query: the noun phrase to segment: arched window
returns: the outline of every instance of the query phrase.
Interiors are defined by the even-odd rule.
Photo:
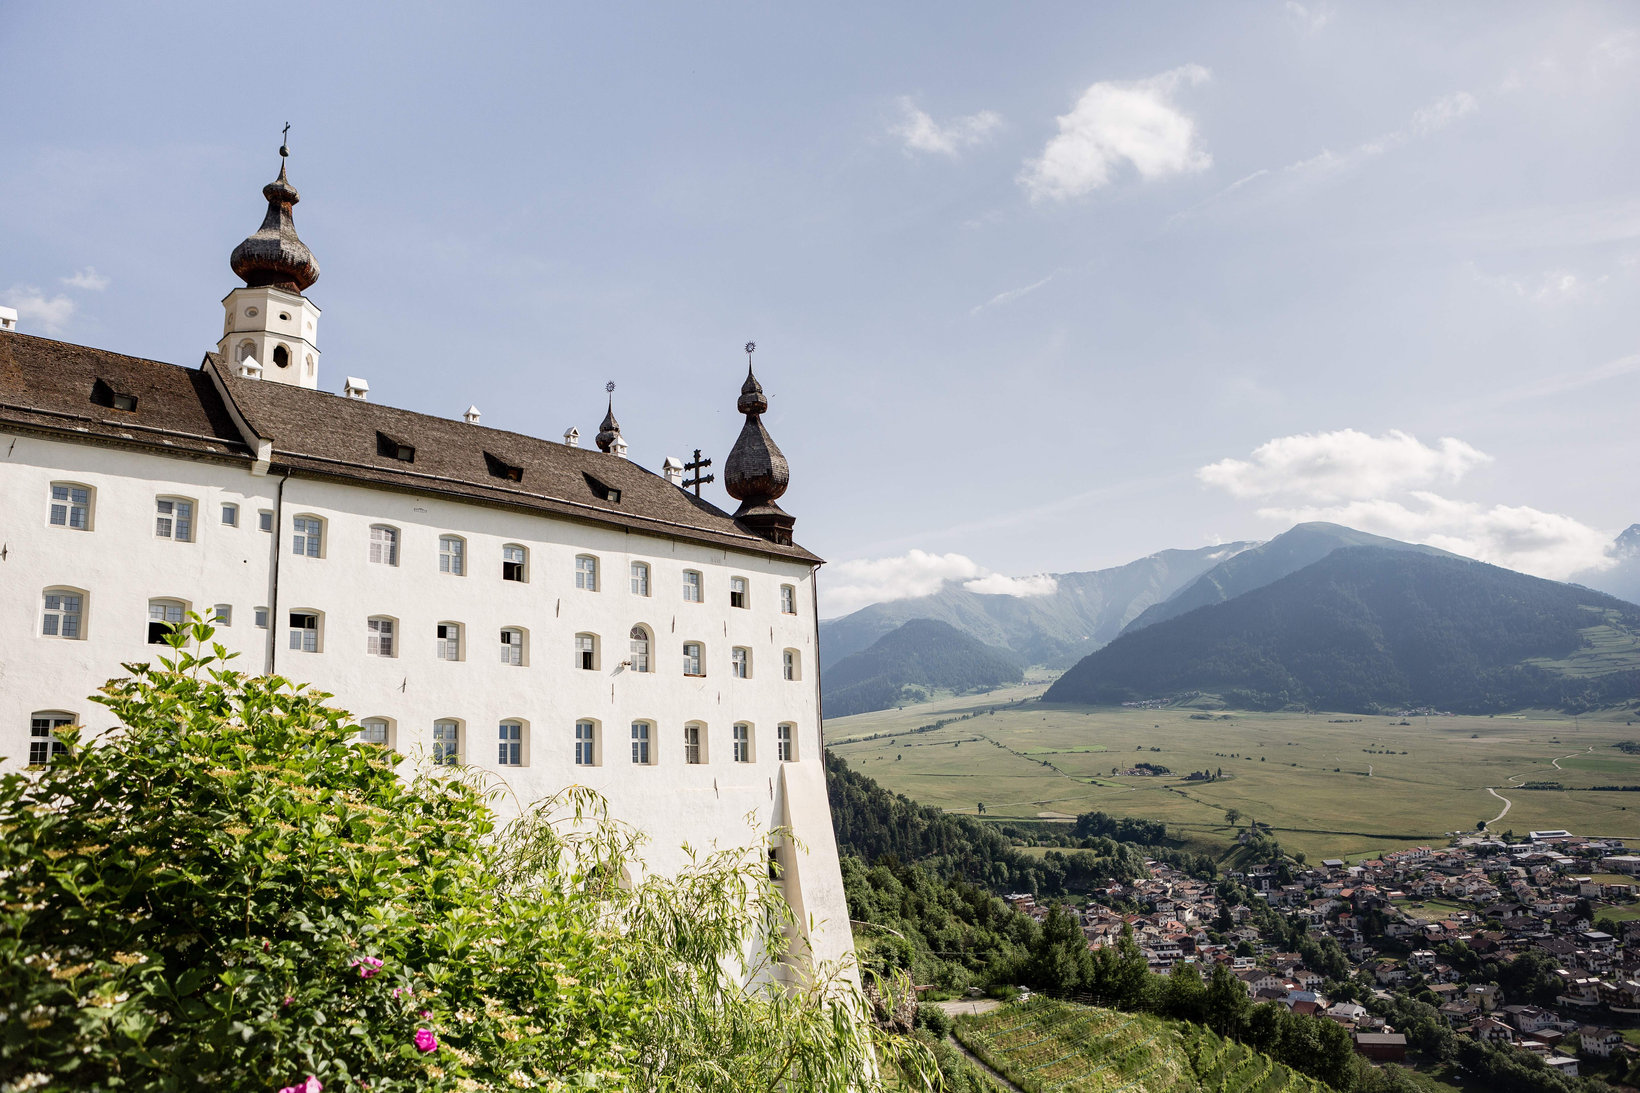
[[[432,762],[436,765],[456,765],[460,762],[462,726],[460,719],[436,719],[434,726]]]
[[[648,721],[638,720],[631,723],[631,762],[636,765],[652,765],[652,750],[653,724]]]
[[[648,630],[643,625],[635,625],[629,633],[630,653],[629,665],[634,672],[647,673],[651,670],[650,663],[651,638]]]
[[[753,763],[753,750],[754,742],[751,723],[745,722],[738,722],[733,725],[732,733],[733,751],[733,761],[737,763]]]
[[[392,719],[383,717],[371,717],[363,719],[359,722],[359,730],[354,736],[354,743],[372,744],[388,748],[394,747],[394,723]]]
[[[578,555],[575,559],[575,585],[577,589],[592,591],[598,591],[598,559],[591,555]]]
[[[91,530],[92,524],[94,490],[89,486],[71,482],[53,482],[50,486],[49,525],[76,530]]]
[[[707,726],[701,722],[689,722],[684,727],[684,739],[685,763],[689,765],[699,765],[708,762],[707,747],[708,741]]]
[[[456,622],[443,622],[436,625],[436,658],[450,661],[462,661],[462,625]]]
[[[701,677],[705,676],[704,647],[702,642],[684,642],[683,647],[684,675],[689,676]]]
[[[527,551],[524,546],[517,544],[505,544],[502,549],[502,575],[504,580],[523,583],[527,581]]]
[[[290,355],[287,347],[281,344],[275,347],[272,354],[273,363],[278,367],[283,368],[288,367],[290,363]]]
[[[444,535],[439,538],[439,572],[455,575],[465,575],[465,539],[454,535]]]
[[[155,535],[159,538],[170,539],[177,542],[191,542],[195,507],[191,499],[172,497],[157,497],[156,503]]]
[[[43,593],[42,636],[75,640],[83,639],[85,633],[85,614],[86,594],[81,590],[69,588],[47,588]]]
[[[324,521],[320,517],[310,514],[294,515],[291,542],[293,555],[315,558],[322,557]]]
[[[744,647],[734,647],[731,652],[731,675],[735,678],[746,679],[751,677],[751,649]]]
[[[527,663],[526,632],[522,628],[509,627],[500,629],[499,635],[501,663],[512,666],[523,666]]]
[[[254,357],[255,350],[255,346],[253,342],[249,340],[245,340],[239,344],[236,355],[236,361],[242,362]]]
[[[396,527],[385,525],[371,525],[368,560],[370,563],[394,566],[399,565],[399,548],[400,532]]]
[[[635,595],[646,597],[650,595],[650,568],[648,564],[641,562],[632,562],[630,568],[630,578],[631,592]]]
[[[796,727],[794,723],[782,723],[777,726],[777,759],[782,762],[791,762],[797,760],[796,741]]]
[[[322,613],[309,610],[298,610],[288,613],[289,639],[289,648],[294,651],[315,653],[321,650],[321,635]]]
[[[396,620],[390,617],[378,616],[367,619],[367,655],[392,658],[396,656]]]
[[[31,714],[31,719],[28,764],[32,766],[46,766],[57,756],[67,751],[65,745],[58,740],[56,733],[59,728],[76,724],[78,719],[73,713],[61,711],[37,711]]]
[[[148,603],[148,618],[147,643],[152,644],[165,644],[167,636],[181,624],[189,606],[184,601],[168,599],[150,599]]]
[[[522,720],[510,719],[499,722],[498,732],[498,764],[502,766],[519,767],[526,765],[528,734],[527,726]]]
[[[599,722],[594,719],[580,719],[575,722],[574,755],[574,763],[578,766],[599,766]]]
[[[784,649],[782,655],[783,678],[788,681],[798,681],[801,677],[800,652],[795,649]]]

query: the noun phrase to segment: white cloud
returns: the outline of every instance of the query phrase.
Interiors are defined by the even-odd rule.
[[[1579,572],[1605,569],[1614,563],[1607,553],[1611,537],[1563,514],[1548,513],[1526,506],[1491,506],[1449,499],[1423,490],[1411,493],[1415,506],[1384,498],[1356,500],[1340,505],[1260,509],[1259,516],[1291,523],[1319,520],[1328,521],[1414,543],[1425,544],[1476,559],[1559,581]]]
[[[99,274],[92,266],[76,271],[73,275],[61,279],[62,283],[77,289],[93,291],[103,291],[110,285],[110,279],[105,275]]]
[[[13,286],[1,300],[18,311],[20,326],[33,325],[48,334],[60,333],[72,317],[76,307],[75,302],[69,297],[60,293],[49,297],[33,286]]]
[[[1464,90],[1444,97],[1416,111],[1412,118],[1411,127],[1417,135],[1426,136],[1445,128],[1457,120],[1474,112],[1480,107],[1476,97]]]
[[[892,127],[891,132],[903,139],[906,151],[937,153],[954,157],[962,150],[983,143],[1002,123],[1001,115],[989,110],[953,119],[942,125],[915,105],[911,97],[901,97],[899,101],[904,117],[900,123]]]
[[[1287,0],[1285,10],[1295,24],[1308,33],[1317,33],[1330,22],[1333,12],[1329,7],[1318,5],[1310,7],[1292,0]]]
[[[1540,304],[1557,304],[1582,300],[1596,293],[1609,279],[1609,274],[1591,278],[1563,269],[1545,271],[1534,280],[1525,280],[1504,275],[1494,276],[1482,273],[1476,268],[1475,275],[1482,283],[1491,285],[1518,299]]]
[[[1242,498],[1290,495],[1321,503],[1376,496],[1442,480],[1457,481],[1473,468],[1490,461],[1490,457],[1457,438],[1441,438],[1433,448],[1397,429],[1376,437],[1351,429],[1329,432],[1274,438],[1254,449],[1249,460],[1224,459],[1197,469],[1198,480]]]
[[[1016,578],[992,573],[984,577],[966,581],[962,588],[973,593],[987,595],[1002,595],[1027,598],[1053,594],[1058,588],[1057,579],[1048,573]]]
[[[830,617],[849,613],[869,604],[930,595],[938,591],[950,580],[968,580],[983,575],[985,570],[966,556],[954,553],[938,554],[913,549],[901,556],[840,562],[829,567],[820,584],[826,615]]]
[[[1051,274],[1031,284],[999,293],[982,304],[976,306],[970,311],[971,316],[991,307],[1011,303],[1044,286],[1054,279],[1055,274]]]
[[[1103,81],[1088,87],[1070,113],[1058,117],[1059,133],[1048,142],[1040,157],[1027,163],[1018,179],[1034,199],[1072,199],[1111,183],[1114,171],[1127,162],[1146,181],[1205,170],[1213,163],[1210,155],[1198,146],[1195,122],[1173,103],[1173,96],[1181,87],[1198,85],[1211,77],[1208,68],[1190,64],[1142,80],[1129,82]]]

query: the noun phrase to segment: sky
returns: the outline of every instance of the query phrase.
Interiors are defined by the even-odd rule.
[[[486,424],[557,439],[570,425],[595,433],[609,380],[631,458],[650,468],[700,447],[720,468],[742,421],[734,409],[749,340],[772,408],[764,421],[790,460],[797,539],[830,561],[820,578],[825,615],[959,581],[990,594],[1037,595],[1056,573],[1118,565],[1158,550],[1271,537],[1300,520],[1327,519],[1560,579],[1606,566],[1609,540],[1640,517],[1640,306],[1640,8],[1625,4],[1393,3],[634,5],[52,4],[5,0],[0,48],[0,303],[20,310],[22,331],[193,366],[219,335],[231,248],[258,226],[287,121],[298,230],[319,260],[321,387],[364,376],[374,400],[453,418],[476,403]]]

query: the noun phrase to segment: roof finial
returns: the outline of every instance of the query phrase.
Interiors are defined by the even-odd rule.
[[[624,453],[625,443],[621,435],[620,427],[613,414],[613,401],[612,394],[616,384],[610,380],[604,387],[609,397],[608,411],[595,438],[596,445],[602,452],[618,454]]]
[[[751,360],[757,345],[749,341],[744,347],[748,357],[748,373],[736,407],[746,418],[741,432],[727,458],[725,466],[725,485],[729,495],[743,502],[733,517],[759,535],[775,543],[790,544],[794,519],[776,504],[789,485],[789,465],[760,419],[768,409],[768,401],[752,370]]]
[[[284,126],[282,132],[282,141],[279,153],[282,158],[288,157],[288,131],[291,124],[287,121]]]
[[[268,203],[267,212],[259,230],[237,246],[230,257],[231,268],[250,286],[273,286],[297,293],[303,293],[319,277],[319,267],[310,250],[302,242],[295,231],[291,209],[301,198],[288,180],[286,171],[287,143],[279,147],[281,165],[278,178],[263,188],[262,193]],[[282,129],[282,139],[288,139],[289,122]]]
[[[752,355],[756,350],[756,343],[752,341],[748,341],[745,345],[745,349],[748,359],[748,372],[751,373],[752,369]]]

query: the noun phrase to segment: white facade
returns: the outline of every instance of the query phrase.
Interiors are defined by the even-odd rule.
[[[260,368],[255,377],[312,389],[318,385],[318,361],[320,354],[316,342],[316,329],[321,310],[304,296],[276,286],[243,286],[232,291],[222,301],[225,311],[224,330],[217,349],[223,359],[238,367],[254,361]]]

